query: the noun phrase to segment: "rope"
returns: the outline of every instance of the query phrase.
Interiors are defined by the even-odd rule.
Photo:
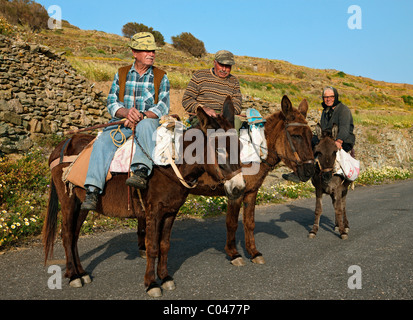
[[[115,146],[117,146],[119,149],[127,140],[125,136],[121,130],[120,131],[121,125],[117,125],[119,126],[117,128],[110,131],[110,135]],[[119,140],[116,139],[116,135],[118,132],[121,136]]]

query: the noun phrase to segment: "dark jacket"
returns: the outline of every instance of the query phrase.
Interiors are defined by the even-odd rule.
[[[337,138],[343,141],[343,149],[348,149],[349,148],[344,148],[344,144],[352,148],[355,143],[355,136],[353,133],[354,128],[353,119],[350,109],[345,105],[339,101],[337,89],[333,88],[335,98],[333,106],[331,107],[326,106],[324,102],[322,103],[323,111],[321,116],[320,123],[322,130],[331,129],[334,123],[339,126]]]

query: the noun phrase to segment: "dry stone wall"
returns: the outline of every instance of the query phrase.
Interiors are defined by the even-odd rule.
[[[68,129],[74,129],[107,122],[110,117],[106,110],[105,96],[93,89],[93,84],[76,72],[62,55],[45,46],[17,41],[0,35],[0,153],[8,154],[25,152],[33,145],[32,138],[37,135],[54,133],[59,134]]]

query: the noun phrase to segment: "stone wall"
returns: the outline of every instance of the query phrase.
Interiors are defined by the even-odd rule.
[[[37,135],[54,133],[58,134],[69,129],[74,129],[107,122],[110,117],[106,110],[105,96],[93,89],[93,84],[78,74],[64,57],[45,46],[16,41],[7,37],[0,35],[0,153],[8,154],[25,152],[33,145],[32,138]]]

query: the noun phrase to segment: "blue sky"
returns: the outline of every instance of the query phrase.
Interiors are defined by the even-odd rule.
[[[211,53],[224,49],[229,50],[238,55],[283,60],[299,65],[321,69],[335,69],[350,74],[390,82],[413,84],[413,25],[411,21],[413,10],[413,1],[407,0],[264,0],[161,0],[153,1],[131,0],[35,0],[47,9],[52,5],[57,5],[61,8],[62,18],[85,30],[98,30],[121,35],[122,26],[129,22],[143,23],[162,33],[166,42],[171,43],[171,36],[175,36],[183,32],[189,32],[204,42],[206,50]],[[357,5],[361,10],[361,29],[349,29],[348,20],[356,22],[353,10],[348,14],[348,8],[352,5]]]

